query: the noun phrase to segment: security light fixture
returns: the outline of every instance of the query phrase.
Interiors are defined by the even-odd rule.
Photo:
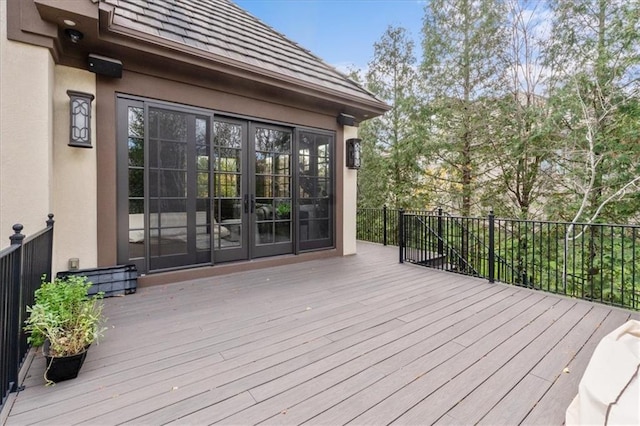
[[[70,98],[70,137],[68,145],[73,147],[92,148],[91,141],[91,104],[94,98],[92,94],[68,90],[67,93]]]
[[[65,29],[65,33],[70,39],[73,44],[77,43],[81,40],[82,40],[84,36],[83,33],[77,30],[69,28]]]
[[[361,165],[361,139],[351,138],[346,141],[347,154],[346,159],[346,166],[351,169],[359,169]]]

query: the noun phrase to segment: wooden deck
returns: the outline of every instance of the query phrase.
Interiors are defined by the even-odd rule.
[[[594,304],[414,266],[398,264],[396,249],[360,242],[358,256],[335,258],[143,289],[134,295],[105,300],[109,328],[102,342],[92,347],[79,378],[50,387],[43,386],[44,359],[36,355],[25,381],[26,389],[18,394],[7,419],[7,425],[42,424],[258,424],[435,424],[562,424],[566,408],[575,395],[580,378],[599,339],[635,314]]]

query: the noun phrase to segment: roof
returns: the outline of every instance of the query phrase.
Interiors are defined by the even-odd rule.
[[[238,63],[253,67],[310,85],[349,95],[370,102],[382,103],[375,96],[304,48],[273,29],[229,0],[102,0],[107,4],[113,6],[113,24],[189,46]]]

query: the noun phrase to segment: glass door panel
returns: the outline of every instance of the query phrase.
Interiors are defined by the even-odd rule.
[[[121,107],[127,125],[119,128],[125,128],[127,145],[127,197],[127,221],[126,246],[128,250],[127,263],[134,263],[140,271],[145,268],[146,260],[145,242],[147,238],[145,227],[145,189],[144,178],[145,174],[144,161],[145,142],[144,109],[140,103],[129,102]]]
[[[162,106],[137,99],[118,98],[118,181],[118,263],[135,263],[141,273],[181,267],[293,253],[295,245],[301,251],[334,245],[333,169],[334,137],[330,132],[304,131],[234,119],[216,118],[204,111],[187,108]]]
[[[252,221],[254,232],[252,251],[252,256],[257,257],[288,253],[292,253],[293,245],[291,207],[292,197],[291,188],[292,172],[291,174],[292,135],[291,131],[270,127],[257,125],[252,127],[253,133],[253,154],[252,199]]]
[[[216,119],[214,123],[214,198],[213,204],[214,256],[215,262],[245,259],[249,257],[249,247],[247,227],[249,204],[247,189],[246,169],[244,165],[246,154],[247,123],[241,121]]]
[[[333,182],[332,159],[333,136],[303,131],[299,133],[298,154],[298,228],[299,246],[301,250],[329,247],[333,246]]]
[[[195,262],[190,225],[194,218],[191,200],[193,196],[190,192],[189,184],[194,172],[190,155],[194,147],[189,126],[190,114],[154,108],[149,108],[148,117],[148,156],[149,258],[151,270],[186,265]]]

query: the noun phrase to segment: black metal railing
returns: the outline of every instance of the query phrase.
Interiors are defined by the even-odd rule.
[[[377,243],[387,245],[398,246],[399,226],[399,220],[400,212],[405,210],[388,208],[386,205],[381,208],[357,208],[357,239],[359,240]],[[418,214],[430,214],[434,212],[423,210],[407,210],[407,212]]]
[[[398,231],[398,211],[394,209],[388,209],[386,205],[382,208],[359,208],[357,211],[357,239],[387,245],[398,245],[397,241]]]
[[[27,342],[27,337],[22,327],[26,318],[26,307],[33,304],[35,291],[41,284],[43,277],[47,280],[51,279],[52,261],[53,229],[54,221],[51,213],[46,223],[46,228],[26,238],[22,233],[23,227],[20,223],[13,226],[14,234],[10,237],[11,245],[0,252],[0,354],[0,409],[1,411],[9,394],[18,389],[18,377],[19,371],[29,349]]]
[[[394,224],[398,232],[399,260],[448,271],[551,292],[640,311],[640,265],[636,266],[636,260],[640,258],[640,225],[595,224],[522,220],[497,218],[491,213],[485,218],[455,217],[439,211],[423,212],[398,210],[398,222]],[[366,221],[369,235],[376,235],[376,221]],[[361,240],[380,242],[365,238],[368,234],[359,229],[357,235]]]

